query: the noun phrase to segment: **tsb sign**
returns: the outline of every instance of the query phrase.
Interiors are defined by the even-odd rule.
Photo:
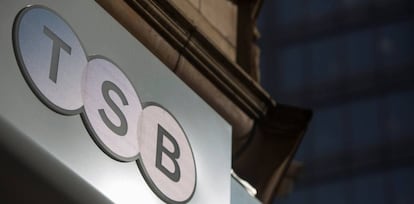
[[[184,203],[190,200],[195,190],[196,182],[196,168],[193,153],[185,132],[174,116],[167,110],[157,103],[153,102],[142,104],[140,99],[133,85],[115,63],[103,56],[87,56],[78,37],[68,24],[60,16],[50,9],[40,6],[30,6],[22,10],[15,19],[13,30],[13,41],[16,58],[22,73],[27,83],[38,98],[51,109],[58,113],[66,115],[73,115],[80,114],[88,131],[95,142],[107,155],[116,160],[123,162],[136,161],[141,172],[150,188],[163,200],[169,203]]]

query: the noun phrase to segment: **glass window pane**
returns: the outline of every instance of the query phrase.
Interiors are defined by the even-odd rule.
[[[347,204],[347,196],[348,198],[347,191],[347,181],[344,180],[336,182],[328,183],[318,186],[315,187],[316,193],[315,191],[316,201],[315,203],[321,204],[324,203]]]
[[[351,76],[356,76],[362,74],[372,73],[374,71],[375,61],[374,56],[375,42],[373,37],[374,35],[372,30],[367,30],[369,31],[351,33],[347,38],[347,47],[344,49],[347,49],[349,59],[348,63],[349,67],[348,69]]]
[[[305,10],[303,2],[303,0],[291,0],[287,1],[283,0],[278,0],[274,1],[271,2],[276,2],[272,5],[274,5],[274,13],[276,17],[275,21],[275,25],[280,24],[288,24],[293,23],[304,20],[305,18]]]
[[[414,142],[414,138],[412,138],[412,134],[414,131],[414,91],[408,91],[404,92],[398,93],[388,96],[389,112],[389,118],[387,122],[387,126],[388,130],[387,131],[391,134],[390,137],[395,139],[402,138],[407,138]]]
[[[280,88],[283,92],[296,91],[300,89],[304,85],[303,80],[304,65],[303,60],[304,46],[296,46],[294,47],[290,47],[283,50],[279,56],[279,69],[281,70],[280,83]]]
[[[313,148],[314,154],[314,158],[327,157],[327,156],[337,154],[343,151],[343,146],[342,121],[341,109],[337,108],[327,109],[315,112],[311,125],[314,130],[313,132],[314,134],[314,144]]]
[[[394,203],[397,204],[409,204],[413,203],[414,199],[414,195],[413,191],[414,187],[414,167],[405,167],[407,168],[398,169],[393,171],[393,176],[394,180],[393,184],[393,190],[395,194],[394,197]]]
[[[382,35],[379,44],[380,51],[383,57],[383,61],[385,65],[390,66],[401,64],[405,64],[413,61],[414,51],[413,29],[412,27],[413,25],[411,21],[407,21],[409,22],[404,22],[387,26],[381,29]]]
[[[352,137],[353,143],[353,151],[359,152],[367,148],[371,148],[376,145],[380,145],[386,141],[381,141],[379,129],[378,112],[377,114],[378,108],[377,104],[375,100],[368,100],[364,101],[360,101],[352,104],[351,115]]]
[[[340,38],[335,37],[331,39],[317,42],[311,44],[312,68],[311,76],[312,84],[316,85],[322,82],[333,81],[338,79],[340,72],[340,68],[341,64],[338,59],[338,52],[337,48],[340,42],[341,43]]]
[[[370,174],[362,176],[357,177],[353,179],[353,183],[354,183],[353,187],[354,201],[351,203],[360,204],[372,203],[379,204],[385,204],[385,194],[384,190],[385,186],[384,179],[385,176],[384,173],[379,173],[375,174]]]
[[[309,195],[308,197],[309,192],[308,189],[303,190],[295,191],[285,197],[276,199],[274,202],[274,204],[313,204],[313,203],[309,201]]]
[[[309,12],[311,16],[311,17],[316,18],[322,16],[320,15],[324,15],[332,13],[335,11],[337,3],[337,1],[316,0],[315,0],[309,0]]]

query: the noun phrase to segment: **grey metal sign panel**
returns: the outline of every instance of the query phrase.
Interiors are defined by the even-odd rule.
[[[19,133],[38,146],[55,161],[59,162],[112,202],[119,203],[161,203],[172,201],[194,203],[230,203],[231,128],[224,120],[153,55],[95,2],[90,0],[57,1],[53,0],[26,1],[22,0],[5,0],[0,10],[0,117],[17,129]],[[162,142],[162,150],[145,151],[147,156],[159,158],[156,162],[142,160],[134,154],[146,147],[138,141],[158,142],[150,138],[137,136],[137,144],[124,152],[116,146],[109,146],[102,140],[100,144],[90,130],[83,122],[87,116],[85,104],[85,73],[94,74],[81,69],[93,67],[95,62],[89,57],[97,55],[110,59],[110,68],[119,69],[118,75],[124,74],[131,85],[118,83],[117,79],[103,78],[102,84],[107,81],[112,82],[102,87],[107,95],[104,101],[112,101],[115,105],[99,108],[109,119],[105,124],[113,124],[111,130],[118,134],[116,140],[121,146],[134,140],[122,127],[121,105],[125,104],[121,93],[137,93],[137,102],[134,94],[125,96],[126,102],[138,104],[132,111],[143,113],[135,115],[123,115],[126,121],[134,120],[129,126],[139,121],[142,116],[165,115],[164,119],[154,118],[141,124],[136,124],[136,132],[140,132],[139,126],[151,127],[155,120],[162,125],[159,129],[147,129],[145,134],[152,134]],[[41,17],[28,18],[20,23],[30,25],[21,34],[21,43],[12,42],[20,37],[13,36],[13,26],[19,13],[30,4],[42,5],[54,12],[46,13],[33,13]],[[163,182],[165,178],[146,172],[154,169],[152,165],[158,165],[158,169],[165,168],[169,178],[179,182],[168,185],[181,185],[190,190],[183,192],[178,189],[178,194],[169,188],[153,186]],[[187,156],[180,160],[175,147],[189,144],[188,148],[184,148],[180,153]],[[178,178],[174,168],[178,165],[184,165],[186,170]],[[1,134],[1,142],[7,142],[13,134]],[[28,154],[25,150],[15,149],[22,154]],[[44,21],[30,21],[37,18],[44,18]],[[111,150],[120,154],[113,157]],[[186,178],[185,182],[180,184],[180,178]],[[32,160],[30,154],[23,159]],[[92,107],[96,107],[92,99]],[[163,134],[155,134],[156,130]],[[52,179],[60,179],[58,175]],[[44,172],[50,171],[45,167]]]
[[[247,193],[245,187],[239,183],[236,179],[232,177],[231,180],[231,204],[260,204],[261,202],[256,198]]]

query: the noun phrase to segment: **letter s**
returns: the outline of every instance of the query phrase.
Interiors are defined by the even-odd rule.
[[[101,117],[103,121],[106,125],[109,128],[115,133],[120,136],[123,136],[127,134],[128,128],[127,120],[126,120],[125,116],[120,109],[114,102],[109,95],[109,91],[113,91],[119,96],[122,101],[123,106],[124,105],[128,105],[128,101],[123,93],[120,88],[113,83],[109,81],[104,81],[102,85],[102,94],[104,98],[104,99],[120,120],[120,125],[116,126],[107,116],[104,110],[100,109],[98,110]]]

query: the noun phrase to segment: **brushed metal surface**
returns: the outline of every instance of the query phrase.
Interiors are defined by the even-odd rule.
[[[24,136],[44,150],[45,153],[77,175],[98,192],[104,195],[113,203],[165,203],[152,190],[145,180],[135,162],[120,162],[107,156],[95,143],[84,126],[79,115],[72,112],[81,107],[81,103],[66,108],[70,113],[68,117],[52,111],[41,102],[28,86],[19,68],[13,48],[12,33],[13,23],[18,13],[29,4],[35,3],[46,6],[60,15],[71,27],[82,43],[85,53],[89,56],[98,54],[109,58],[122,70],[136,90],[142,103],[156,102],[169,111],[179,122],[187,137],[192,149],[197,169],[196,179],[197,183],[194,193],[188,203],[230,203],[231,133],[231,127],[210,107],[188,87],[181,81],[162,63],[94,1],[90,0],[38,0],[34,1],[22,0],[4,0],[5,6],[0,7],[0,67],[0,115],[6,122],[11,124]],[[65,50],[60,50],[60,60],[68,60],[75,52],[72,45],[70,57]],[[43,39],[50,42],[46,55],[51,59],[53,46],[49,37]],[[54,83],[50,78],[49,68],[41,77]],[[65,180],[63,173],[60,178],[58,173],[51,179],[58,180]],[[46,59],[43,63],[50,68],[51,61]],[[59,83],[59,74],[62,68],[58,68],[56,83]],[[71,191],[70,186],[60,185],[67,191]],[[21,159],[33,160],[32,154]],[[47,172],[47,166],[40,166],[39,169]],[[13,135],[4,135],[3,142]],[[16,151],[26,154],[23,148]],[[61,94],[67,90],[61,87]]]
[[[245,188],[234,178],[232,176],[231,181],[231,203],[234,204],[260,204],[261,202],[256,198],[247,193]]]
[[[0,171],[2,177],[2,181],[0,185],[3,189],[0,193],[1,197],[1,203],[82,203],[89,204],[92,203],[101,203],[99,204],[111,203],[111,201],[80,177],[76,173],[66,166],[60,161],[53,157],[30,138],[0,116],[0,160],[2,164]],[[17,189],[19,194],[14,193],[12,189]],[[52,191],[55,195],[50,195]],[[34,187],[38,189],[30,189]]]

